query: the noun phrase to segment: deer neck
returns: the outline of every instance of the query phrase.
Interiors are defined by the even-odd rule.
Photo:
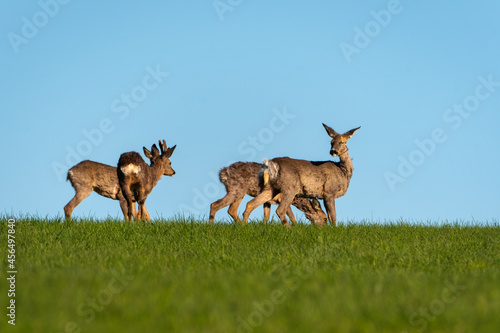
[[[340,160],[337,164],[337,165],[347,177],[347,179],[350,179],[352,175],[353,171],[353,166],[352,161],[349,154],[347,150],[346,151],[340,154],[339,156]]]
[[[148,183],[150,184],[150,189],[154,188],[160,179],[163,173],[160,164],[154,164],[150,166]]]

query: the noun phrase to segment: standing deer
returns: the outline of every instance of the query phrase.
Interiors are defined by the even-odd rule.
[[[123,215],[127,216],[127,205],[125,199],[122,194],[118,181],[117,172],[117,168],[112,166],[88,160],[85,160],[70,168],[67,175],[67,178],[75,190],[75,195],[64,208],[65,216],[66,220],[71,220],[72,210],[94,191],[103,196],[119,201]]]
[[[343,134],[339,134],[323,123],[323,125],[331,139],[330,155],[339,156],[340,162],[325,161],[316,162],[294,159],[287,157],[276,158],[269,161],[265,160],[260,170],[263,174],[264,182],[271,184],[272,190],[265,190],[255,198],[249,202],[243,215],[243,220],[247,221],[252,210],[264,202],[269,201],[273,196],[277,191],[283,196],[276,212],[283,224],[289,227],[286,217],[286,212],[296,196],[302,197],[323,199],[327,211],[328,219],[332,226],[336,226],[336,220],[335,199],[344,195],[348,188],[353,171],[353,165],[348,152],[347,142],[360,127],[351,130]]]
[[[118,181],[117,168],[112,166],[88,160],[84,160],[68,170],[67,178],[75,190],[75,195],[64,208],[65,216],[66,220],[70,220],[73,210],[86,198],[90,195],[93,191],[105,197],[119,201],[122,212],[126,219],[128,210],[126,201],[123,195]]]
[[[213,225],[216,212],[221,209],[229,205],[228,213],[235,221],[239,220],[237,213],[238,207],[246,194],[254,197],[261,193],[263,184],[262,177],[259,177],[259,170],[260,164],[253,162],[236,162],[227,167],[223,168],[219,173],[219,178],[226,188],[227,194],[222,198],[212,203],[210,207],[209,223]],[[315,224],[323,225],[326,219],[326,215],[321,208],[320,204],[315,198],[311,200],[304,198],[294,198],[292,204],[305,213],[306,217]],[[271,203],[278,205],[279,197],[264,203],[264,224],[269,220]],[[288,209],[287,214],[292,222],[295,223],[295,218],[291,209]]]
[[[158,182],[162,175],[173,176],[176,172],[171,168],[171,163],[169,159],[177,146],[168,148],[164,139],[163,142],[159,141],[160,152],[154,143],[150,151],[143,146],[145,156],[150,159],[152,165],[148,166],[137,152],[128,152],[121,155],[118,162],[117,174],[120,187],[127,204],[127,215],[124,219],[129,220],[133,217],[135,221],[144,219],[150,222],[150,216],[146,209],[145,204],[146,199]],[[139,204],[138,214],[134,202]]]

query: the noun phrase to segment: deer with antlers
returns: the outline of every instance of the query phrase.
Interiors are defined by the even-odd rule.
[[[68,169],[67,178],[75,190],[75,195],[64,208],[65,216],[66,220],[70,220],[73,210],[86,198],[94,191],[102,196],[119,201],[120,207],[125,219],[127,216],[127,203],[122,193],[118,180],[117,171],[116,167],[89,160],[85,160]]]
[[[145,220],[150,221],[150,216],[146,209],[145,204],[146,199],[158,182],[162,175],[173,176],[176,172],[171,168],[171,163],[169,159],[176,147],[167,148],[165,140],[159,141],[160,151],[154,143],[152,146],[151,151],[144,147],[143,150],[146,157],[150,159],[152,165],[148,165],[137,152],[128,152],[121,155],[118,162],[117,170],[117,174],[120,187],[127,204],[127,213],[126,220],[134,219],[135,220]],[[139,208],[137,212],[134,202],[138,202]]]
[[[281,201],[276,211],[277,215],[285,226],[290,227],[286,218],[286,213],[296,196],[302,197],[323,199],[329,220],[332,226],[336,226],[336,219],[335,200],[345,194],[348,188],[353,171],[353,164],[348,152],[347,142],[360,127],[351,130],[343,134],[339,134],[327,125],[323,124],[328,134],[332,138],[331,143],[330,155],[339,157],[339,162],[327,161],[316,162],[283,157],[265,161],[260,170],[263,175],[264,183],[270,184],[270,188],[266,189],[256,197],[248,203],[242,219],[247,221],[252,210],[263,203],[273,199],[274,195],[281,195]]]

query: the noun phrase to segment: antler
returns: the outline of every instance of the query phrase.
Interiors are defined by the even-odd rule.
[[[171,156],[176,147],[176,145],[170,148],[167,147],[166,142],[165,140],[159,140],[160,151],[162,156],[166,156],[168,158]]]
[[[159,144],[161,155],[162,155],[167,151],[167,147],[166,142],[164,139],[163,142],[160,140],[159,139]]]

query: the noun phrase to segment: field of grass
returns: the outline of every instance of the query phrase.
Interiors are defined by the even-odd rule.
[[[7,325],[8,251],[2,251],[0,304],[3,309],[0,332],[302,332],[497,332],[500,324],[500,227],[496,225],[485,226],[461,225],[426,226],[401,223],[385,225],[349,224],[323,228],[300,224],[289,230],[276,223],[267,224],[253,223],[247,225],[225,224],[210,225],[195,221],[157,221],[150,224],[115,221],[85,221],[61,223],[56,220],[20,219],[15,222],[16,252],[16,326]],[[7,220],[3,218],[0,224],[0,246],[7,250]]]

